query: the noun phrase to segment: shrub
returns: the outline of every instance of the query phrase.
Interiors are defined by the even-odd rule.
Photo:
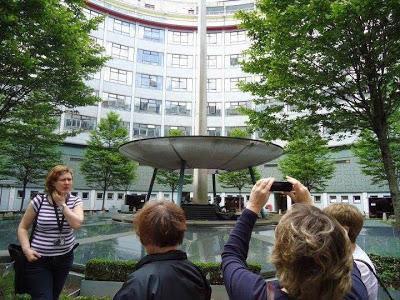
[[[368,254],[370,258],[374,264],[378,275],[382,280],[386,286],[398,290],[400,289],[400,257],[391,257],[381,256],[373,254]]]
[[[132,260],[126,261],[117,261],[101,259],[91,259],[86,264],[85,275],[85,279],[91,280],[106,281],[126,281],[128,275],[134,271],[137,262]],[[220,263],[210,262],[196,262],[195,265],[200,268],[200,269],[210,282],[210,284],[217,285],[223,284],[223,281]],[[251,271],[255,273],[259,274],[261,270],[261,266],[257,264],[249,264],[248,266]]]
[[[137,262],[132,260],[122,260],[116,261],[101,259],[91,259],[86,263],[85,274],[85,279],[91,280],[106,281],[116,281],[125,282],[129,274],[133,272],[134,269]]]

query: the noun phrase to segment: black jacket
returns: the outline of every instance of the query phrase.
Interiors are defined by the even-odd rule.
[[[169,299],[178,300],[208,300],[211,296],[211,288],[206,278],[197,267],[187,260],[187,256],[185,252],[177,250],[161,254],[148,255],[142,258],[138,263],[135,270],[114,297],[114,300],[165,300]]]

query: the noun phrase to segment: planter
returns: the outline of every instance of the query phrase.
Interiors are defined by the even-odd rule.
[[[80,296],[90,296],[103,297],[107,296],[112,298],[122,286],[123,282],[107,281],[82,280],[81,285]]]

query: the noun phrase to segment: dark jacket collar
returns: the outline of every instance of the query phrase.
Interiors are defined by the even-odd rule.
[[[186,253],[180,250],[172,250],[165,253],[159,254],[152,254],[145,256],[136,264],[135,269],[136,270],[140,268],[144,265],[150,263],[159,261],[174,260],[187,260],[187,256]]]

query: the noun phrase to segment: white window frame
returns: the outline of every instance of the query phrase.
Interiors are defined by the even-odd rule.
[[[185,67],[185,68],[189,67],[189,55],[179,54],[170,54],[171,56],[171,66],[174,67]]]
[[[143,113],[144,113],[161,114],[162,102],[161,100],[146,98],[141,98],[137,97],[139,98],[135,98],[135,111]],[[153,109],[148,109],[150,108],[155,108]],[[146,108],[147,109],[142,109],[142,108]]]
[[[192,89],[192,80],[191,78],[175,77],[168,77],[167,79],[168,81],[167,90],[174,91],[191,91]]]
[[[155,41],[160,42],[162,41],[162,35],[161,33],[162,29],[154,28],[152,27],[142,26],[143,30],[143,39]]]
[[[222,104],[221,102],[207,102],[207,116],[221,116],[221,112]]]
[[[103,99],[102,106],[103,108],[107,108],[119,110],[130,111],[131,107],[131,97],[129,96],[113,93],[103,92]]]
[[[208,55],[207,58],[207,67],[210,68],[218,68],[218,55]]]
[[[113,21],[112,26],[112,30],[113,32],[128,36],[132,36],[133,30],[133,24],[129,22],[124,21],[114,18],[112,18]]]
[[[337,203],[337,196],[335,195],[329,195],[329,203]]]
[[[361,202],[361,196],[359,195],[353,195],[352,199],[354,204],[360,204]],[[357,196],[358,199],[356,199]]]
[[[142,51],[141,59],[142,57],[141,63],[160,66],[161,64],[161,53],[156,51],[152,51],[143,49],[139,49]],[[155,61],[151,59],[151,57],[155,58],[159,61]]]
[[[238,30],[240,31],[233,31],[229,32],[229,36],[230,44],[233,44],[242,43],[246,41],[246,32],[242,30]]]
[[[112,57],[122,59],[129,60],[129,47],[124,45],[112,42],[111,45],[111,55]]]
[[[207,44],[211,44],[214,45],[212,44],[216,45],[218,43],[217,36],[218,38],[218,34],[216,33],[207,33]]]
[[[110,76],[109,78],[111,82],[114,82],[126,84],[128,83],[127,78],[128,80],[128,71],[120,69],[112,68],[110,68]]]
[[[167,100],[166,103],[165,114],[168,115],[175,115],[190,116],[192,111],[192,104],[191,102],[179,101],[173,101]]]
[[[148,124],[138,123],[133,123],[133,135],[136,137],[156,137],[160,136],[160,134],[161,126],[159,125]],[[135,135],[135,130],[139,132],[139,134],[137,135]],[[147,133],[152,132],[155,134],[150,135]]]

